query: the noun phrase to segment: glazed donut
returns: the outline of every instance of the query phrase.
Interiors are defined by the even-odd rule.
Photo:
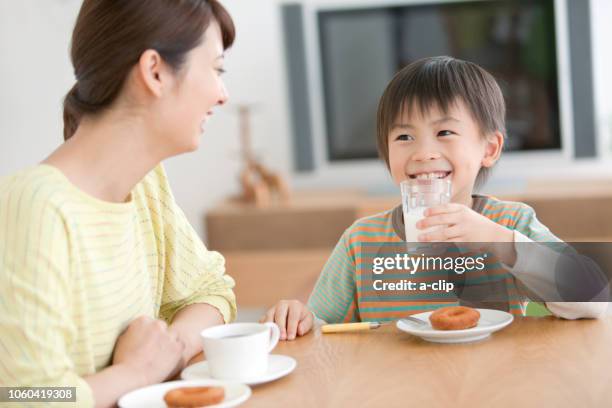
[[[463,306],[451,306],[447,307],[443,307],[433,312],[429,317],[429,319],[433,328],[439,330],[459,330],[471,328],[476,326],[480,317],[480,313],[475,309]]]
[[[164,396],[164,400],[169,408],[197,408],[211,405],[219,403],[224,399],[225,393],[223,387],[216,387],[205,386],[201,387],[183,387],[174,389],[168,392]]]

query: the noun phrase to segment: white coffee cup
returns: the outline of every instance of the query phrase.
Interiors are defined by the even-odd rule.
[[[256,378],[265,374],[268,368],[268,355],[279,342],[280,332],[278,326],[270,322],[264,323],[234,323],[216,326],[205,329],[200,334],[202,339],[204,352],[211,376],[218,379],[241,381]]]

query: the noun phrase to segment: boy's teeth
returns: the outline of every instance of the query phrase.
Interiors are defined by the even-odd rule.
[[[419,179],[433,179],[442,178],[446,176],[446,173],[444,172],[432,172],[428,173],[423,173],[416,175],[416,178]]]

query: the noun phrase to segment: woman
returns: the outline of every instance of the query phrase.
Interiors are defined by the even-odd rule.
[[[76,386],[78,406],[113,406],[122,394],[145,385],[161,382],[175,375],[200,349],[199,332],[205,327],[231,321],[235,316],[234,281],[224,273],[224,259],[219,253],[207,251],[174,201],[161,162],[165,158],[196,149],[204,126],[214,106],[224,104],[228,97],[221,78],[224,52],[234,41],[234,25],[227,11],[215,0],[155,0],[143,1],[84,0],[74,29],[71,54],[77,81],[64,100],[65,142],[39,165],[3,180],[0,185],[0,384],[6,386]]]

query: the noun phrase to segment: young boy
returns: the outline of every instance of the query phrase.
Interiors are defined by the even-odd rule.
[[[397,186],[405,179],[428,178],[450,179],[452,184],[452,203],[427,210],[424,219],[417,224],[420,242],[472,242],[489,243],[489,248],[508,269],[510,279],[505,282],[511,293],[535,292],[555,285],[554,276],[547,275],[530,266],[528,256],[516,250],[517,245],[498,245],[496,243],[539,242],[556,242],[561,241],[538,221],[532,208],[522,203],[499,201],[490,197],[473,194],[475,187],[481,184],[501,155],[505,132],[505,103],[499,86],[490,74],[475,64],[448,57],[435,57],[417,61],[402,69],[389,83],[380,101],[377,118],[377,141],[379,150]],[[345,231],[325,266],[310,297],[307,306],[298,301],[281,301],[267,312],[263,320],[276,322],[281,329],[281,339],[291,340],[306,333],[312,328],[315,317],[329,323],[391,320],[445,305],[410,299],[399,302],[385,302],[363,295],[360,279],[361,244],[365,242],[402,242],[405,236],[401,206],[382,213],[358,220]],[[607,303],[547,302],[546,306],[555,315],[566,318],[598,317],[606,310]],[[506,309],[515,314],[524,314],[527,297],[523,295],[517,300],[509,300]],[[432,232],[423,232],[434,226],[439,227]]]

